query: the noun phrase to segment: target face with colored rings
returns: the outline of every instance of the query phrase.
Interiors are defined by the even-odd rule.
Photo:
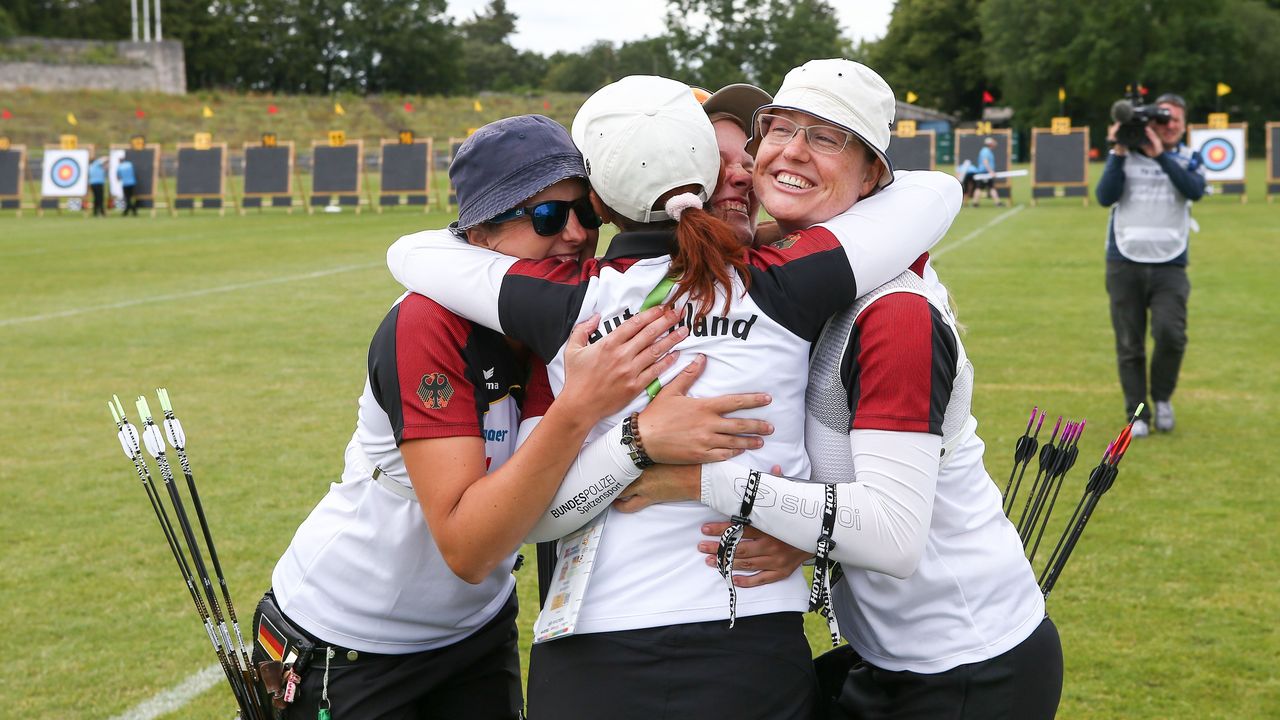
[[[1222,138],[1212,138],[1201,147],[1201,155],[1206,169],[1212,171],[1223,171],[1229,168],[1234,163],[1236,156],[1236,151],[1231,142]]]
[[[68,158],[64,157],[56,160],[50,172],[50,177],[54,185],[60,188],[71,188],[79,181],[82,170],[79,162],[72,158]]]

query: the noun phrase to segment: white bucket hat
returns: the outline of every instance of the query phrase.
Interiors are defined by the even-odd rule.
[[[851,132],[872,150],[885,168],[877,187],[885,187],[893,181],[892,166],[887,155],[896,108],[896,102],[891,88],[883,78],[866,65],[844,59],[821,59],[810,61],[788,72],[772,103],[757,110],[757,114],[774,109],[786,109],[807,113]],[[759,143],[758,129],[753,118],[753,135],[747,146],[749,152],[755,153]]]
[[[653,76],[628,76],[599,90],[586,100],[573,120],[571,136],[584,157],[587,176],[594,190],[609,207],[636,222],[651,223],[670,219],[665,211],[651,209],[661,196],[684,185],[698,185],[697,195],[704,203],[715,189],[719,172],[719,153],[714,130],[708,117],[688,86],[674,80]]]

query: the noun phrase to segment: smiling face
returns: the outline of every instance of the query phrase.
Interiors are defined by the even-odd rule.
[[[745,149],[747,136],[736,122],[726,119],[713,122],[720,155],[720,180],[706,207],[711,214],[727,223],[744,246],[752,245],[754,237],[760,203],[753,190],[753,172],[755,161]]]
[[[1151,123],[1156,133],[1167,151],[1175,149],[1182,138],[1185,131],[1185,110],[1175,103],[1160,103],[1159,107],[1169,110],[1171,115],[1170,121],[1165,124]]]
[[[468,242],[513,257],[536,260],[555,258],[563,262],[580,262],[594,256],[598,239],[598,229],[583,228],[575,212],[570,212],[564,228],[553,236],[543,236],[536,233],[531,220],[527,215],[500,224],[483,223],[467,230]],[[521,203],[519,207],[530,207],[540,202],[551,200],[575,201],[587,197],[588,191],[587,184],[582,179],[565,179],[554,184]]]
[[[838,154],[826,154],[814,151],[810,146],[805,132],[799,131],[786,143],[771,142],[766,135],[757,148],[754,175],[754,188],[765,210],[776,219],[782,232],[793,232],[827,220],[848,209],[859,199],[869,194],[876,186],[882,167],[869,150],[855,137]],[[770,113],[784,118],[800,126],[823,125],[826,121],[806,113],[781,109],[770,109]]]

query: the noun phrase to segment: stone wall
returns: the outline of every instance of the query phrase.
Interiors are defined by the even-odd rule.
[[[82,89],[156,92],[181,95],[186,93],[184,54],[181,42],[173,40],[147,43],[19,38],[7,43],[13,47],[33,51],[27,54],[31,58],[18,61],[0,60],[0,90],[13,90],[25,87],[38,90],[71,90]],[[98,64],[103,57],[110,58],[110,62]],[[86,62],[85,57],[95,58],[93,62]]]

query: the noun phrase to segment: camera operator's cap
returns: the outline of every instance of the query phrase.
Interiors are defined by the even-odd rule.
[[[515,207],[544,189],[564,179],[587,177],[582,157],[565,129],[555,121],[540,115],[522,115],[496,121],[479,128],[460,145],[449,168],[449,178],[455,189],[459,206],[458,229],[465,229],[479,224]]]
[[[709,95],[702,101],[703,110],[709,116],[715,113],[725,113],[737,118],[743,130],[749,138],[752,134],[752,124],[755,112],[760,108],[773,102],[773,98],[764,90],[753,85],[742,83],[728,85]]]
[[[719,172],[719,152],[712,124],[688,85],[672,80],[654,76],[629,76],[602,88],[588,98],[579,110],[572,124],[572,137],[584,156],[587,175],[593,189],[609,207],[635,222],[650,223],[669,219],[665,211],[652,209],[662,195],[683,185],[699,186],[698,196],[704,203],[715,189]]]
[[[887,155],[896,108],[896,101],[891,88],[883,78],[866,65],[844,59],[820,59],[810,61],[788,72],[772,103],[757,110],[757,114],[774,109],[785,109],[803,112],[851,132],[870,148],[885,168],[877,187],[885,187],[893,181],[893,167]],[[748,152],[755,153],[759,143],[758,130],[752,121],[753,134],[747,145]]]

